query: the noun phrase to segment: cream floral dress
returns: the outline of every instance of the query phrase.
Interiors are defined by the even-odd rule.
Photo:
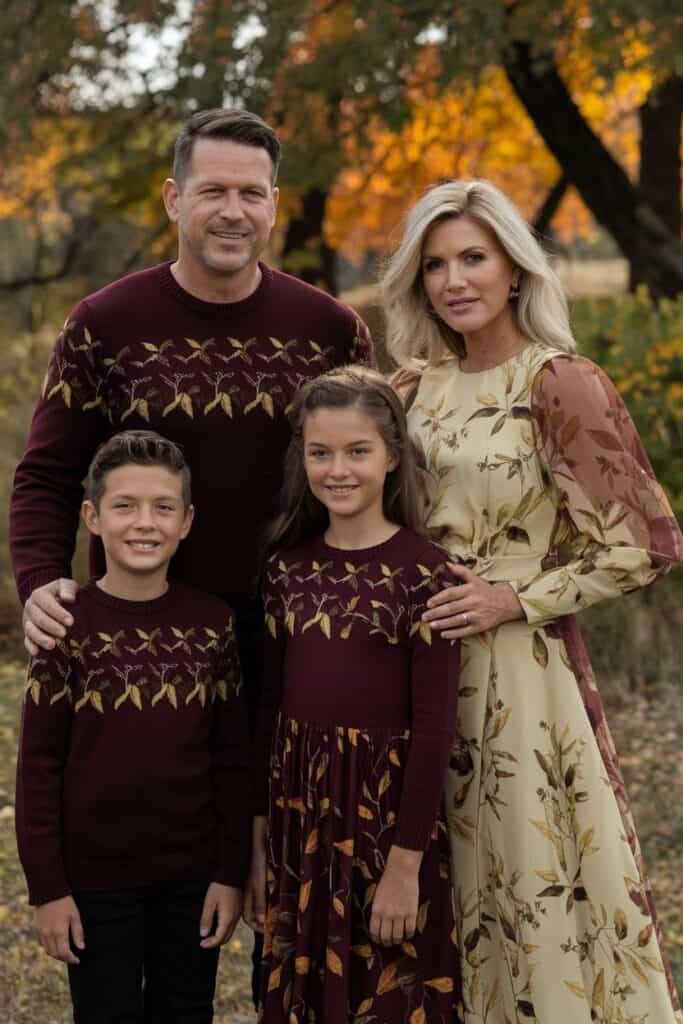
[[[653,903],[609,730],[573,612],[645,585],[683,555],[683,540],[623,403],[603,371],[585,359],[532,344],[496,368],[465,374],[454,359],[424,370],[409,410],[410,431],[427,465],[428,522],[450,551],[485,580],[511,583],[527,617],[464,641],[458,736],[447,777],[446,810],[451,840],[467,1024],[671,1024],[682,1019],[660,941]]]

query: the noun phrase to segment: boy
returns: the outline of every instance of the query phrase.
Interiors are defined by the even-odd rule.
[[[249,849],[247,729],[230,608],[215,598],[167,579],[168,563],[193,522],[189,470],[178,447],[151,431],[128,431],[114,436],[97,450],[88,474],[82,516],[89,531],[102,539],[106,560],[106,575],[79,590],[74,609],[74,626],[52,651],[41,651],[30,664],[20,740],[17,779],[17,837],[40,942],[49,954],[68,964],[75,1024],[209,1024],[213,1017],[212,1004],[220,945],[231,936],[240,914]]]

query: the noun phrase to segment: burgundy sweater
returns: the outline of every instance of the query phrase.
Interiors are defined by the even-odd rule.
[[[238,303],[207,303],[188,294],[175,281],[168,262],[119,280],[85,299],[70,314],[53,352],[42,396],[36,408],[24,457],[18,466],[10,512],[10,547],[20,598],[24,602],[34,588],[60,576],[70,576],[83,480],[97,445],[120,429],[152,428],[182,446],[192,471],[196,518],[193,529],[173,561],[171,576],[216,594],[247,593],[255,572],[257,546],[265,521],[273,515],[280,483],[282,458],[290,437],[285,411],[299,383],[334,366],[372,358],[368,330],[349,308],[309,285],[262,265],[262,280],[255,293]],[[92,575],[103,575],[104,565],[99,543],[92,559]]]
[[[16,822],[19,852],[28,883],[31,904],[40,904],[79,890],[106,890],[131,887],[205,871],[221,884],[243,885],[249,853],[248,745],[246,719],[230,609],[220,600],[180,584],[171,584],[165,595],[148,603],[114,599],[92,583],[79,590],[74,609],[75,625],[53,651],[43,652],[31,661],[22,719],[17,775]]]
[[[264,696],[256,742],[256,813],[266,814],[268,759],[278,708],[286,717],[327,726],[342,726],[367,730],[411,729],[410,751],[405,771],[395,842],[405,848],[425,850],[440,804],[449,754],[455,737],[460,645],[443,639],[420,620],[429,598],[453,580],[445,564],[448,557],[441,549],[406,529],[400,529],[390,540],[374,548],[344,551],[330,547],[321,538],[275,554],[267,562],[264,587],[266,634]]]

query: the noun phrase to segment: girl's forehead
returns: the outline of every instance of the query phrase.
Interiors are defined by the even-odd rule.
[[[319,408],[307,414],[304,419],[303,426],[303,432],[305,440],[309,441],[317,439],[321,440],[325,437],[343,440],[347,439],[358,440],[364,438],[373,438],[379,436],[379,431],[377,423],[371,415],[355,405],[343,408]]]

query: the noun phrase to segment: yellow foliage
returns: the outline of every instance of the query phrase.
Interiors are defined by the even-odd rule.
[[[500,68],[487,71],[477,85],[466,84],[437,97],[435,86],[437,57],[434,48],[426,47],[413,73],[411,117],[399,132],[390,132],[376,118],[371,128],[372,148],[369,156],[346,144],[345,169],[338,178],[327,206],[326,236],[330,245],[355,260],[369,250],[384,250],[387,245],[387,229],[398,224],[405,211],[427,186],[444,177],[486,177],[511,195],[528,218],[533,217],[561,172]],[[633,41],[630,68],[618,73],[610,85],[596,72],[593,57],[581,39],[588,10],[585,0],[575,0],[575,31],[559,55],[561,72],[583,115],[630,176],[635,177],[638,170],[639,142],[637,110],[653,87],[654,77],[644,64],[648,52]],[[568,190],[553,220],[553,229],[563,243],[595,234],[596,227],[591,215],[574,190]]]

